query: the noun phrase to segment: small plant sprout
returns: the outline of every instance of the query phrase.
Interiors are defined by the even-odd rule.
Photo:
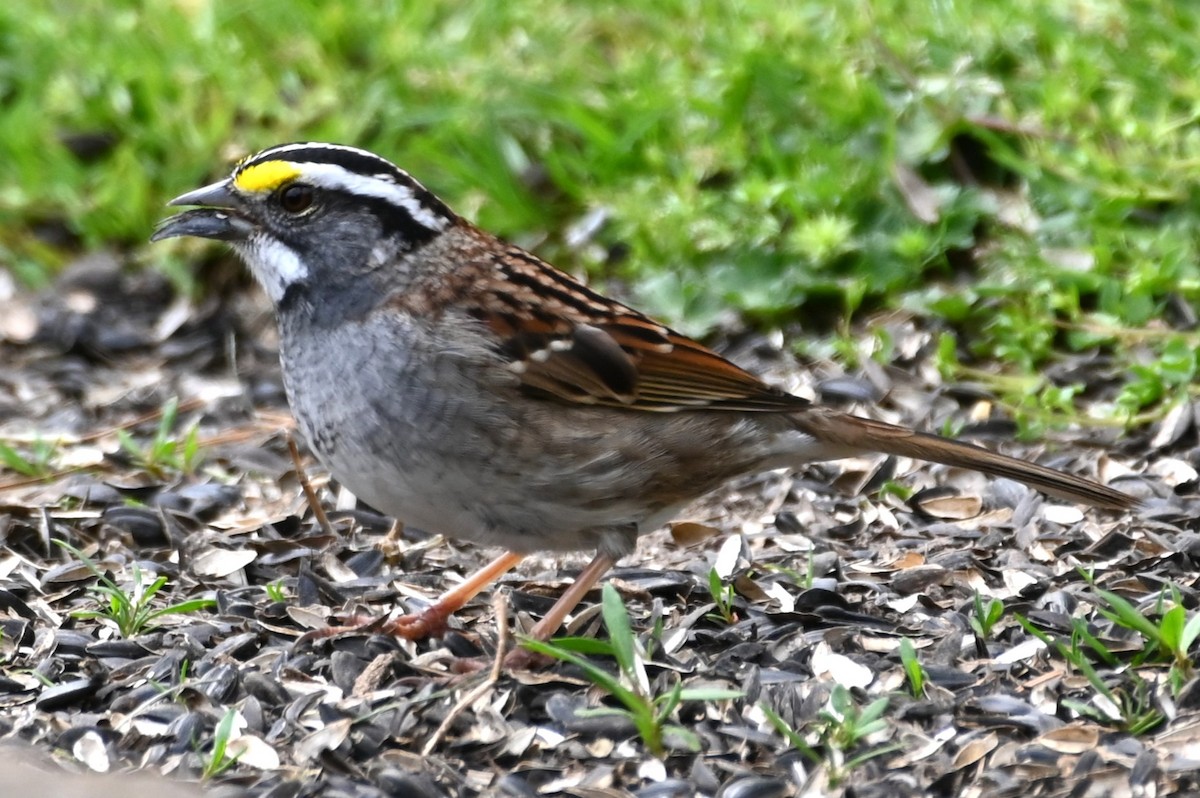
[[[1129,601],[1116,593],[1094,587],[1097,597],[1106,605],[1099,608],[1100,613],[1117,625],[1137,633],[1148,645],[1134,660],[1134,666],[1149,662],[1168,663],[1171,668],[1171,681],[1177,692],[1195,671],[1190,652],[1200,632],[1200,613],[1195,614],[1189,619],[1178,590],[1172,587],[1169,603],[1165,592],[1159,596],[1155,609],[1155,618],[1148,617]]]
[[[1132,669],[1123,673],[1125,684],[1114,686],[1101,676],[1092,663],[1087,653],[1088,648],[1107,668],[1116,669],[1121,665],[1120,659],[1101,641],[1088,630],[1086,620],[1079,618],[1072,619],[1072,636],[1069,642],[1053,636],[1034,626],[1025,616],[1015,615],[1016,619],[1025,630],[1044,643],[1050,650],[1055,651],[1084,677],[1097,693],[1091,704],[1072,698],[1062,698],[1063,705],[1083,716],[1105,725],[1120,728],[1134,735],[1139,735],[1157,728],[1166,717],[1155,705],[1147,684]]]
[[[836,685],[831,692],[828,708],[819,714],[826,723],[829,731],[828,740],[837,750],[850,751],[868,736],[887,729],[887,725],[882,716],[890,701],[885,697],[880,697],[861,709],[855,702],[851,691],[842,685]]]
[[[862,708],[856,704],[850,690],[841,685],[836,685],[831,694],[828,709],[821,711],[820,717],[825,724],[822,736],[828,743],[831,754],[830,783],[836,786],[855,768],[866,761],[899,749],[895,744],[886,745],[851,756],[846,756],[870,736],[886,730],[887,724],[883,717],[889,702],[888,697],[880,697]]]
[[[900,745],[888,744],[855,753],[856,749],[871,736],[886,730],[888,726],[883,716],[889,702],[886,697],[877,698],[865,707],[859,707],[850,691],[842,685],[834,685],[827,705],[811,728],[816,738],[816,744],[810,744],[802,733],[791,727],[774,711],[764,703],[758,704],[773,727],[797,750],[814,764],[825,763],[828,769],[830,786],[835,787],[845,779],[854,768],[869,760],[898,750]]]
[[[273,602],[278,603],[286,602],[287,598],[287,594],[284,584],[283,579],[277,579],[264,586],[264,590],[269,599]]]
[[[610,583],[603,586],[602,608],[609,639],[605,641],[588,638],[560,638],[547,643],[527,639],[524,644],[528,650],[573,664],[583,670],[587,678],[614,698],[622,706],[591,709],[587,713],[618,715],[628,718],[651,753],[659,757],[666,755],[668,749],[680,744],[688,750],[700,750],[700,740],[696,734],[672,721],[677,708],[685,701],[719,701],[741,697],[740,691],[714,687],[685,688],[678,680],[664,693],[653,695],[645,666],[645,656],[633,632],[628,613],[617,590]],[[619,672],[615,675],[586,658],[585,654],[612,657],[617,664]]]
[[[37,437],[29,446],[18,449],[15,445],[0,440],[0,470],[9,470],[28,478],[41,478],[53,473],[53,461],[58,452],[58,445]]]
[[[763,563],[763,569],[769,572],[782,574],[790,578],[796,585],[805,590],[809,590],[813,587],[816,577],[816,558],[811,552],[807,558],[806,567],[803,573],[794,569],[770,563]]]
[[[202,780],[209,781],[223,773],[233,766],[237,761],[240,755],[230,755],[230,742],[233,740],[238,713],[235,708],[229,707],[215,728],[212,740],[212,747],[210,753],[203,761]]]
[[[707,614],[707,618],[716,622],[731,625],[738,620],[734,605],[736,598],[736,593],[732,585],[723,581],[715,567],[709,570],[708,583],[709,591],[716,611]]]
[[[920,698],[925,694],[926,674],[918,658],[914,647],[910,639],[906,637],[901,639],[899,649],[900,658],[902,663],[910,691],[914,698]]]
[[[995,626],[1004,614],[1004,604],[1000,600],[992,598],[985,604],[982,595],[976,591],[974,598],[974,611],[969,620],[969,624],[979,640],[983,641],[990,638]]]
[[[879,494],[880,498],[891,496],[897,497],[900,501],[907,501],[913,494],[912,488],[900,482],[892,480],[887,480],[879,487]]]
[[[212,608],[217,605],[214,599],[194,599],[169,605],[156,609],[152,605],[153,597],[169,582],[165,575],[158,576],[149,583],[145,582],[146,573],[135,563],[131,568],[131,586],[127,591],[98,567],[93,561],[76,548],[62,541],[54,541],[61,547],[79,559],[96,577],[99,583],[90,588],[101,601],[99,610],[79,610],[72,613],[73,617],[105,621],[114,625],[123,638],[133,637],[151,628],[154,620],[167,615],[188,613]]]
[[[201,457],[198,428],[194,423],[180,439],[173,433],[178,413],[178,399],[173,397],[163,407],[155,434],[149,443],[142,447],[127,430],[117,430],[117,436],[121,448],[137,465],[156,477],[161,477],[170,472],[193,473],[199,465]]]

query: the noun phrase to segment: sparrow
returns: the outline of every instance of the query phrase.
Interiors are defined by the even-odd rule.
[[[274,146],[240,161],[227,178],[179,196],[168,204],[192,208],[162,221],[151,240],[190,236],[226,242],[240,256],[272,302],[279,326],[282,372],[292,412],[315,455],[337,480],[372,507],[422,529],[501,548],[504,553],[422,612],[394,618],[383,629],[413,639],[443,631],[450,615],[530,552],[592,550],[597,554],[530,634],[548,640],[594,584],[645,534],[664,525],[689,503],[740,475],[871,453],[915,458],[1016,480],[1057,498],[1112,510],[1131,509],[1139,500],[1093,480],[987,450],[980,446],[841,412],[774,387],[703,345],[470,223],[399,167],[376,154],[349,146],[307,142]]]

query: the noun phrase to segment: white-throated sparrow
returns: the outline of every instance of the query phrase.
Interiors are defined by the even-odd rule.
[[[597,556],[533,632],[547,638],[608,568],[632,549],[638,536],[662,525],[687,503],[740,474],[871,452],[918,458],[1018,480],[1057,497],[1105,508],[1130,509],[1138,500],[1103,484],[967,444],[831,410],[772,387],[705,347],[618,302],[604,297],[518,247],[507,244],[458,216],[416,180],[383,158],[353,147],[299,142],[268,149],[242,161],[229,178],[175,198],[171,205],[196,207],[165,220],[152,237],[195,236],[229,242],[274,302],[280,328],[283,372],[291,406],[304,436],[335,477],[375,508],[427,530],[502,547],[509,552],[425,612],[396,619],[387,629],[404,637],[431,633],[466,600],[532,550],[596,549]]]

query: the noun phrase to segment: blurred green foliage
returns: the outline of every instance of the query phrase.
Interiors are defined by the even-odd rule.
[[[996,360],[1032,376],[1059,352],[1095,348],[1140,368],[1112,411],[1125,416],[1179,394],[1179,351],[1198,348],[1186,332],[1158,329],[1169,301],[1193,308],[1200,299],[1194,166],[1200,158],[1200,5],[1130,0],[899,3],[670,0],[654,3],[566,3],[545,0],[409,3],[181,0],[47,0],[0,7],[0,265],[36,286],[82,249],[118,246],[146,264],[170,257],[144,243],[167,198],[223,173],[236,157],[284,140],[315,139],[357,144],[392,158],[474,220],[570,268],[622,284],[635,302],[694,334],[708,331],[732,310],[759,324],[800,324],[827,333],[861,310],[903,306],[958,336],[947,366]],[[569,233],[595,212],[606,220],[590,243],[573,240]],[[1160,385],[1147,385],[1164,353],[1173,365]]]

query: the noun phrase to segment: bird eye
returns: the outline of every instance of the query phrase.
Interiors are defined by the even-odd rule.
[[[282,189],[279,195],[279,203],[282,208],[289,213],[296,214],[305,211],[314,203],[314,192],[312,187],[298,183],[294,183]]]

